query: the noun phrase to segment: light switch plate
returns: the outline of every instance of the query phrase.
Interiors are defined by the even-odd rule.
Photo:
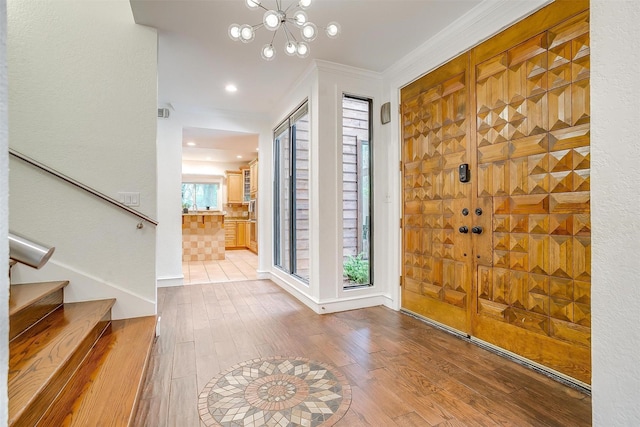
[[[118,195],[118,200],[122,203],[128,206],[131,206],[136,207],[140,205],[140,193],[138,192],[119,192]]]

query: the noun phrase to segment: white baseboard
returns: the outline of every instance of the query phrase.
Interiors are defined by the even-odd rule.
[[[114,284],[112,284],[75,269],[52,260],[50,260],[42,269],[38,270],[19,264],[13,267],[12,274],[12,284],[49,281],[68,280],[69,284],[64,289],[64,302],[69,303],[102,299],[115,298],[116,302],[112,309],[112,319],[114,320],[146,316],[156,315],[156,306],[155,302]]]
[[[345,298],[327,301],[323,301],[319,303],[320,313],[324,314],[371,307],[383,305],[389,307],[391,303],[389,296],[382,294],[370,294],[368,295],[363,295],[355,297]]]
[[[156,284],[157,288],[170,287],[179,286],[183,286],[184,284],[184,276],[177,276],[173,277],[158,277],[156,280]]]
[[[275,274],[268,272],[264,272],[269,276],[264,279],[270,279],[284,290],[292,295],[316,313],[319,314],[325,314],[383,305],[392,308],[393,302],[389,296],[384,294],[369,294],[354,296],[331,300],[325,300],[319,301],[306,294],[285,279]]]
[[[316,313],[320,314],[319,306],[317,301],[294,286],[282,278],[275,274],[269,272],[266,278],[274,282],[284,290],[292,295]]]
[[[257,279],[260,280],[270,280],[272,277],[270,271],[258,270],[256,272]]]

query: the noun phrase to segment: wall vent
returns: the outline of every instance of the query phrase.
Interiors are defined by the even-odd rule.
[[[158,118],[168,118],[169,116],[169,109],[167,108],[158,108]]]

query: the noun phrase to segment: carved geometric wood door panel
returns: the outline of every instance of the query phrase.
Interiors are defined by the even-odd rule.
[[[468,55],[464,55],[417,82],[402,92],[403,154],[403,271],[404,291],[402,295],[402,306],[412,311],[462,331],[469,331],[471,280],[471,254],[468,240],[460,236],[457,225],[462,208],[469,206],[471,185],[458,181],[458,165],[469,162],[469,125]]]
[[[581,381],[590,384],[590,303],[591,285],[590,192],[589,3],[557,1],[402,90],[403,146],[404,236],[402,307],[467,333]],[[468,147],[446,145],[451,163],[443,162],[442,138],[436,129],[432,129],[434,106],[443,104],[434,88],[456,76],[446,70],[458,70],[465,61],[470,65],[467,72],[470,83],[459,90],[458,98],[468,100],[465,116],[475,128],[463,137]],[[471,163],[471,183],[460,183],[457,178],[457,165]],[[481,235],[459,233],[460,225],[484,227]],[[455,285],[443,280],[445,268],[460,265],[449,277],[456,277]],[[450,288],[461,294],[457,306],[445,297]],[[449,169],[455,173],[446,190],[441,178]],[[472,210],[469,218],[460,215],[463,206]],[[474,216],[475,208],[482,208],[482,216]],[[447,304],[460,310],[448,309]]]
[[[473,335],[585,382],[590,382],[590,262],[591,252],[590,229],[589,78],[589,13],[584,12],[488,59],[480,58],[475,68],[478,179],[477,195],[482,198],[491,198],[493,206],[493,263],[477,269],[477,309],[474,313]]]

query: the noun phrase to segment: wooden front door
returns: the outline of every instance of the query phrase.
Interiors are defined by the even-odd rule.
[[[469,87],[469,55],[463,55],[425,77],[402,92],[403,149],[403,180],[404,216],[403,221],[404,263],[402,305],[407,309],[464,332],[470,332],[471,256],[470,241],[457,230],[461,223],[462,209],[471,205],[471,184],[458,181],[458,169],[460,164],[469,163],[470,148]]]
[[[403,166],[403,307],[567,375],[590,384],[590,282],[589,23],[588,2],[559,2],[551,5],[417,81],[402,90]],[[469,183],[459,182],[458,168],[467,162],[471,171]],[[456,101],[449,100],[454,92]]]

